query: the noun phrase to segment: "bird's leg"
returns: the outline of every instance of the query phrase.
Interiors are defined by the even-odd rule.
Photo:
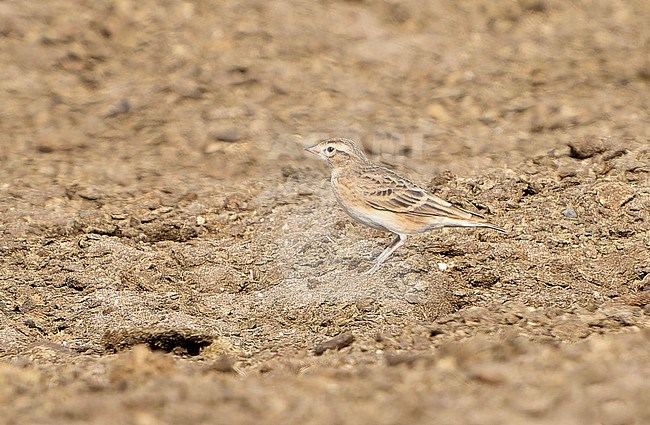
[[[385,260],[389,258],[390,255],[406,241],[407,235],[398,235],[396,239],[379,255],[375,261],[375,264],[364,274],[370,275],[374,273]]]

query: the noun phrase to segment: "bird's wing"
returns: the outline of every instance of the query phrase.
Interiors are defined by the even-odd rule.
[[[484,218],[480,215],[456,206],[428,192],[413,182],[388,170],[373,167],[364,171],[361,175],[357,189],[365,198],[368,205],[375,209],[408,215],[422,217],[433,216],[464,220],[475,220],[479,221]]]

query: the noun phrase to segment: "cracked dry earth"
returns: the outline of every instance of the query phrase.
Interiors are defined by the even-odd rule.
[[[650,7],[646,1],[512,1],[411,2],[167,1],[43,2],[10,0],[0,3],[0,293],[0,424],[300,423],[323,424],[650,424],[650,131],[648,85],[650,78]],[[362,275],[391,238],[353,222],[338,208],[328,187],[326,166],[303,155],[302,147],[330,135],[358,139],[371,158],[421,182],[443,198],[478,211],[510,231],[506,236],[489,230],[445,229],[410,238],[374,276]]]

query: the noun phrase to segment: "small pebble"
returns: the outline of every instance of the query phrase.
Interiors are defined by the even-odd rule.
[[[562,209],[562,214],[563,214],[565,218],[571,219],[575,219],[578,218],[578,214],[577,213],[573,208],[569,207],[568,207],[563,210]]]
[[[339,350],[348,346],[352,344],[355,340],[354,336],[350,332],[346,332],[319,344],[314,347],[314,353],[318,356],[322,355],[325,351],[330,350]]]
[[[410,304],[421,304],[423,301],[422,297],[417,293],[413,292],[409,292],[404,297],[406,301]]]
[[[231,130],[226,130],[218,132],[211,133],[210,135],[214,140],[223,142],[227,142],[231,143],[239,141],[241,137],[237,131],[233,129],[229,129]]]

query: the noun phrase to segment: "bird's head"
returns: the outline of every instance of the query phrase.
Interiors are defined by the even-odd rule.
[[[306,151],[315,155],[328,162],[331,168],[343,167],[350,164],[357,163],[367,163],[368,160],[363,152],[358,148],[354,142],[348,139],[340,138],[332,138],[320,142],[312,146],[305,148]]]

